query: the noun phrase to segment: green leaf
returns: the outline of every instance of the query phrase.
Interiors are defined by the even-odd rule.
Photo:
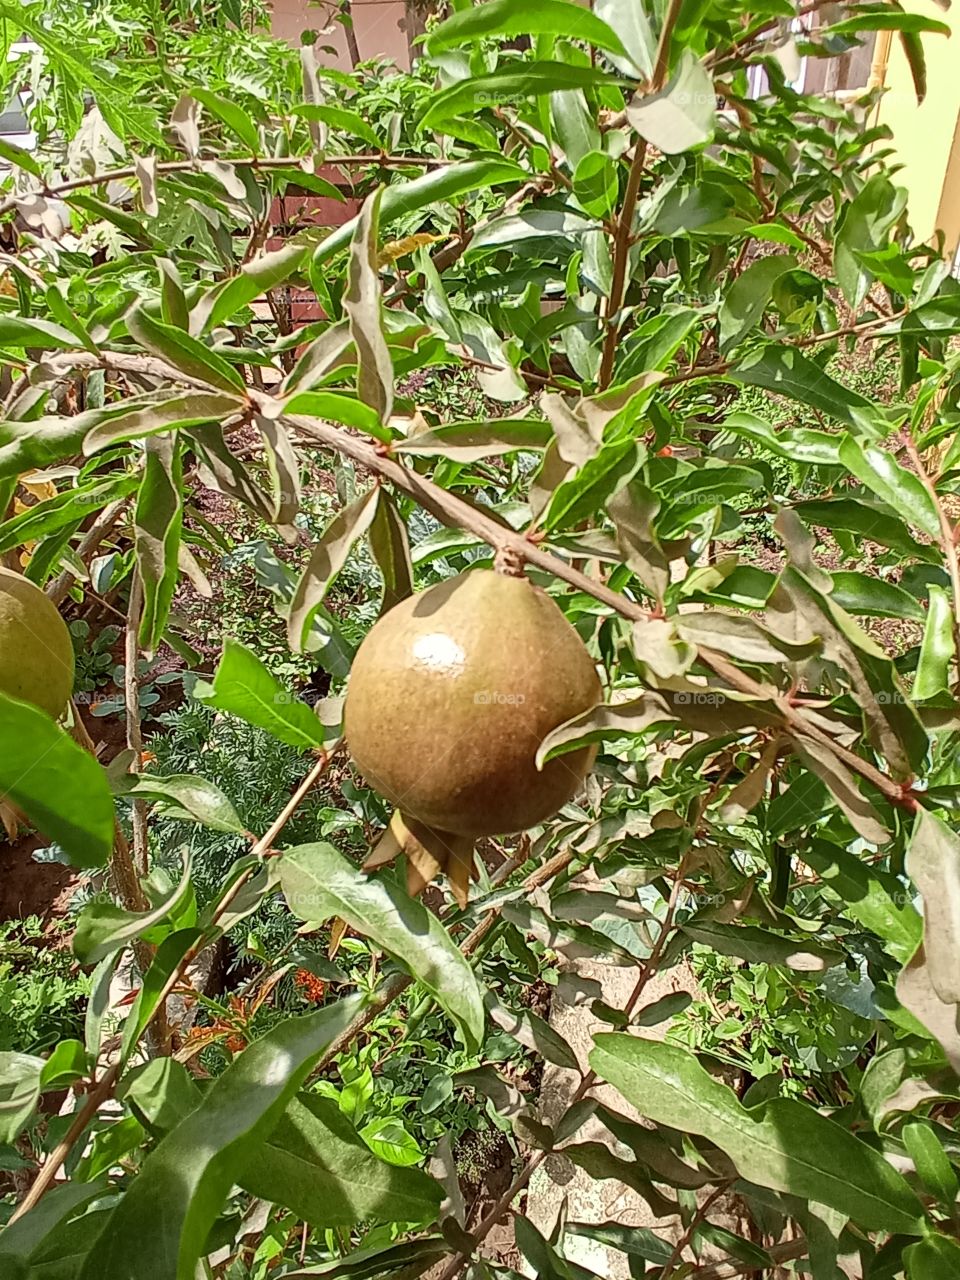
[[[526,418],[501,418],[488,421],[453,422],[409,437],[394,444],[392,452],[420,456],[438,456],[460,462],[472,462],[517,451],[541,451],[549,444],[552,434],[549,424]]]
[[[288,642],[293,652],[302,652],[314,617],[334,580],[343,567],[357,541],[368,531],[376,513],[380,491],[379,486],[374,486],[354,502],[342,509],[332,520],[314,546],[310,560],[299,581],[289,609],[287,630]]]
[[[239,1174],[249,1166],[261,1144],[272,1132],[316,1060],[348,1026],[361,1007],[360,999],[346,999],[309,1016],[285,1020],[247,1047],[211,1085],[197,1108],[176,1126],[147,1157],[85,1261],[78,1280],[92,1280],[131,1274],[132,1258],[138,1280],[192,1280],[210,1230]]]
[[[421,1171],[399,1167],[399,1162],[378,1158],[375,1145],[363,1139],[333,1100],[304,1093],[291,1101],[283,1118],[240,1176],[239,1181],[251,1193],[292,1210],[297,1217],[317,1228],[354,1226],[364,1221],[418,1223],[434,1221],[443,1195],[438,1183]]]
[[[895,187],[885,174],[876,174],[867,182],[854,199],[845,205],[834,247],[834,264],[837,280],[850,307],[858,308],[869,290],[873,275],[865,265],[860,253],[876,253],[886,246],[890,229],[904,211],[907,200],[907,189]]]
[[[536,61],[519,64],[509,63],[491,73],[459,81],[429,98],[419,122],[421,130],[431,130],[462,114],[470,115],[483,106],[565,90],[617,83],[615,78],[591,67],[583,67],[562,62]]]
[[[239,273],[219,284],[206,294],[194,308],[192,328],[196,325],[199,332],[207,332],[223,324],[263,293],[300,274],[310,250],[310,244],[294,240],[275,251],[263,254],[243,266]]]
[[[832,573],[833,587],[830,598],[851,614],[868,616],[909,618],[916,621],[925,621],[926,615],[916,597],[896,584],[866,573],[840,570]]]
[[[652,73],[656,54],[657,37],[652,27],[647,9],[637,0],[594,0],[593,11],[614,30],[627,50],[628,58],[620,58],[615,55],[611,59],[620,71],[631,78],[649,79]]]
[[[382,439],[385,435],[378,411],[354,396],[332,391],[301,391],[293,394],[283,405],[283,415],[293,414],[335,421],[358,429]]]
[[[694,919],[681,925],[682,932],[692,939],[723,955],[734,956],[755,964],[762,963],[784,966],[800,972],[822,972],[843,962],[843,952],[821,944],[807,937],[789,938],[755,926],[726,924],[708,919]]]
[[[105,864],[112,847],[114,836],[114,807],[105,773],[92,755],[82,749],[41,710],[0,693],[0,795],[5,795],[26,814],[37,827],[67,853],[73,866],[92,868]]]
[[[198,681],[193,696],[206,705],[227,712],[263,729],[281,741],[304,750],[323,747],[327,735],[323,725],[311,708],[297,699],[277,681],[251,650],[230,637],[225,640],[223,654],[212,685]]]
[[[73,951],[84,965],[95,964],[118,949],[152,933],[155,939],[157,927],[179,919],[192,903],[195,908],[188,856],[180,881],[156,905],[146,912],[131,912],[108,902],[93,900],[85,904],[78,917],[73,940]]]
[[[66,489],[55,497],[36,503],[0,525],[0,553],[19,546],[26,542],[40,539],[58,530],[74,525],[98,509],[133,492],[138,485],[138,476],[115,473],[74,488]]]
[[[94,1182],[70,1181],[53,1186],[35,1207],[14,1223],[8,1223],[0,1234],[0,1261],[6,1274],[19,1263],[24,1264],[42,1259],[68,1219],[89,1202],[103,1195],[107,1188],[105,1178]],[[29,1271],[25,1264],[22,1269],[14,1269],[10,1280],[22,1280],[29,1276],[31,1280],[49,1280],[47,1275],[39,1266]],[[55,1272],[50,1280],[72,1280],[73,1272]],[[103,1220],[97,1215],[88,1215],[101,1227]]]
[[[761,387],[817,409],[849,425],[857,425],[853,409],[870,409],[870,401],[828,376],[820,367],[794,347],[769,343],[744,358],[730,370],[729,377],[742,384]]]
[[[796,268],[798,259],[792,254],[776,254],[756,260],[741,275],[736,278],[726,291],[719,313],[721,351],[725,351],[734,346],[750,331],[762,316],[769,302],[775,283],[783,274]]]
[[[903,522],[889,511],[856,499],[841,498],[799,502],[792,508],[807,525],[847,531],[876,542],[909,556],[914,556],[922,560],[938,559],[936,553],[913,537]]]
[[[29,173],[33,176],[42,179],[43,175],[42,170],[37,160],[30,152],[11,142],[7,139],[0,139],[0,158],[8,163]]]
[[[555,488],[541,520],[547,530],[575,527],[581,520],[594,515],[610,498],[632,478],[642,464],[645,454],[644,447],[632,439],[625,439],[604,446],[568,479],[564,480]]]
[[[387,423],[392,412],[394,375],[392,361],[383,330],[382,303],[378,264],[378,233],[379,211],[383,188],[379,189],[364,202],[357,221],[351,245],[343,303],[357,355],[359,398],[375,410],[380,422]]]
[[[120,793],[144,799],[154,804],[155,812],[169,819],[195,822],[214,830],[244,835],[245,829],[233,806],[217,785],[196,775],[172,775],[162,776],[150,773],[133,775],[125,775]]]
[[[134,536],[136,560],[143,587],[143,609],[139,630],[139,644],[149,657],[155,650],[165,630],[170,609],[179,576],[179,553],[182,521],[182,461],[177,440],[169,436],[154,436],[146,441],[144,471],[134,515]]]
[[[417,179],[392,185],[383,192],[380,208],[380,229],[395,220],[436,202],[449,200],[502,183],[521,183],[524,179],[524,171],[514,162],[501,157],[481,157],[430,171]],[[347,245],[353,236],[358,220],[357,216],[335,230],[313,252],[312,267],[316,270]]]
[[[947,1004],[960,1004],[960,968],[957,964],[957,956],[960,952],[960,839],[941,819],[921,808],[917,813],[906,856],[906,869],[922,895],[924,906],[924,948],[929,977],[940,999]]]
[[[584,155],[576,165],[573,177],[574,194],[581,207],[593,217],[603,218],[609,215],[614,207],[618,196],[619,182],[617,165],[613,158],[596,149]]]
[[[385,613],[396,604],[414,593],[413,569],[406,525],[395,503],[388,493],[381,489],[374,518],[368,531],[370,550],[383,578],[384,591],[381,612]]]
[[[511,0],[485,0],[485,2],[454,13],[430,34],[426,43],[426,51],[431,57],[442,51],[489,37],[509,39],[523,35],[549,35],[582,40],[607,52],[622,55],[627,53],[620,39],[608,25],[594,14],[569,0],[538,0],[537,6],[519,7]]]
[[[910,70],[914,86],[918,106],[922,105],[927,93],[927,77],[924,46],[920,36],[914,33],[901,31],[899,35],[901,47]]]
[[[540,1055],[555,1066],[576,1071],[580,1068],[576,1055],[567,1043],[545,1020],[526,1010],[517,1012],[502,1006],[491,993],[485,1002],[491,1021],[519,1044]]]
[[[188,91],[189,95],[205,107],[228,127],[234,134],[249,150],[253,157],[261,153],[261,144],[259,130],[255,122],[242,107],[235,102],[208,89],[191,87]]]
[[[890,873],[866,863],[854,854],[823,840],[813,840],[801,846],[798,856],[818,874],[825,889],[840,902],[843,913],[877,935],[886,943],[891,954],[903,963],[914,953],[921,939],[923,928],[922,918],[912,904],[902,882]]]
[[[957,661],[954,619],[950,598],[944,588],[932,583],[929,588],[929,602],[920,652],[911,696],[915,700],[929,699],[950,691],[950,672],[952,664]]]
[[[729,1087],[710,1076],[690,1053],[676,1046],[626,1035],[609,1033],[596,1035],[590,1065],[647,1118],[713,1141],[733,1162],[742,1177],[761,1186],[825,1204],[870,1229],[917,1235],[923,1230],[924,1209],[902,1176],[874,1149],[806,1103],[780,1097],[753,1108],[744,1108]]]
[[[337,131],[346,133],[361,138],[377,151],[384,150],[384,141],[359,113],[342,107],[323,104],[298,104],[291,108],[291,114],[313,121],[325,123]]]
[[[636,964],[636,957],[606,935],[586,926],[554,919],[538,908],[522,901],[507,903],[502,910],[503,916],[525,933],[530,933],[547,947],[561,954],[569,960],[589,959],[598,963],[619,966]]]
[[[627,105],[627,116],[630,123],[646,141],[668,155],[678,154],[709,142],[713,136],[716,112],[716,93],[710,74],[693,51],[685,48],[674,75],[664,90],[650,95],[636,94]]]
[[[587,104],[584,91],[577,89],[556,92],[550,95],[550,114],[556,137],[566,157],[568,166],[574,169],[581,159],[589,153],[599,151],[601,144],[601,136],[594,117]]]
[[[159,357],[192,379],[196,379],[222,391],[245,394],[243,378],[233,365],[179,327],[155,321],[142,308],[129,313],[126,320],[128,331],[146,350]]]
[[[83,438],[83,453],[88,456],[111,445],[172,430],[192,427],[209,422],[219,422],[243,410],[243,401],[237,397],[231,397],[221,393],[207,393],[198,391],[179,394],[147,405],[112,415],[91,428]]]
[[[527,241],[553,238],[568,239],[598,229],[599,224],[576,213],[566,210],[533,208],[513,215],[496,218],[477,230],[472,238],[466,256],[508,247],[514,247]]]
[[[0,348],[17,348],[42,350],[72,349],[80,345],[74,334],[61,326],[39,319],[31,319],[0,312]]]
[[[67,1039],[59,1042],[46,1060],[41,1075],[41,1090],[54,1089],[69,1086],[87,1073],[91,1064],[84,1046],[79,1040]]]
[[[913,1121],[904,1125],[901,1131],[901,1137],[921,1181],[928,1192],[935,1196],[946,1209],[951,1210],[960,1192],[960,1182],[941,1143],[931,1125],[924,1121]]]
[[[951,1238],[936,1233],[906,1248],[903,1254],[908,1280],[954,1280],[960,1271],[960,1246]]]
[[[373,1153],[386,1163],[399,1167],[405,1167],[419,1163],[423,1158],[423,1153],[416,1141],[396,1118],[385,1116],[368,1123],[359,1132],[361,1137]]]
[[[840,442],[840,460],[851,474],[896,512],[907,523],[919,529],[930,537],[939,540],[941,532],[938,512],[932,497],[916,474],[900,465],[889,452],[880,446],[862,442],[847,433]]]
[[[933,33],[951,36],[951,29],[949,25],[925,15],[905,12],[897,6],[858,7],[852,16],[824,27],[821,34],[825,37],[857,35],[865,31],[888,30],[904,31],[915,34]]]
[[[32,1115],[40,1096],[42,1074],[45,1064],[42,1058],[17,1052],[0,1052],[0,1143],[12,1144]]]
[[[410,898],[397,884],[385,879],[366,877],[327,843],[314,843],[286,851],[280,863],[281,883],[288,906],[296,918],[317,925],[338,916],[403,962],[455,1022],[469,1052],[482,1040],[484,1017],[482,995],[473,971],[440,922],[418,901]]]

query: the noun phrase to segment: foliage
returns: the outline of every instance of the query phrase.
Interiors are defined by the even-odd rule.
[[[412,75],[338,74],[240,28],[243,11],[177,10],[162,32],[128,0],[102,10],[62,4],[17,20],[43,51],[30,74],[54,112],[37,156],[5,147],[6,287],[1,298],[0,555],[26,556],[32,580],[77,603],[108,579],[145,661],[174,654],[203,669],[145,774],[136,705],[127,705],[128,749],[104,770],[37,710],[3,699],[0,789],[81,866],[109,863],[119,902],[90,901],[75,927],[74,950],[95,968],[84,1038],[0,1060],[0,1141],[15,1142],[45,1090],[79,1083],[67,1140],[53,1127],[33,1186],[0,1238],[0,1257],[18,1279],[39,1280],[53,1259],[79,1280],[320,1275],[511,1274],[476,1252],[498,1215],[466,1218],[450,1139],[474,1127],[480,1098],[517,1153],[515,1192],[556,1149],[594,1178],[616,1178],[647,1201],[658,1228],[559,1222],[549,1241],[513,1205],[516,1244],[537,1275],[589,1275],[564,1257],[570,1239],[589,1234],[659,1280],[697,1273],[706,1245],[754,1270],[792,1261],[829,1280],[854,1252],[865,1275],[926,1280],[957,1272],[958,935],[957,736],[957,353],[960,289],[934,246],[915,244],[868,109],[795,92],[784,71],[795,55],[838,57],[875,29],[898,31],[923,92],[921,34],[939,39],[944,25],[891,6],[831,5],[828,25],[793,34],[794,10],[760,5],[457,3]],[[465,909],[441,889],[414,903],[397,868],[357,869],[391,815],[346,763],[337,719],[353,652],[381,606],[491,556],[518,563],[558,601],[605,673],[606,703],[547,736],[540,758],[596,742],[598,763],[584,793],[541,828],[488,846]],[[197,1041],[212,1078],[187,1072],[176,1020],[198,950],[247,931],[247,971],[225,1001],[202,1001]],[[586,1071],[536,1008],[539,980],[603,1019]],[[258,600],[231,597],[216,672],[207,660],[219,602],[203,611],[225,559],[252,567]],[[645,989],[693,951],[716,1022]],[[142,973],[117,1037],[103,1030],[113,966],[130,951]],[[531,1103],[541,1063],[573,1072],[570,1107],[548,1121]],[[638,969],[635,994],[617,1010],[577,961]],[[324,985],[324,1004],[305,1013],[296,994],[301,969]],[[130,812],[133,851],[112,834],[111,794]],[[736,1196],[737,1232],[710,1219],[722,1194]],[[316,708],[296,695],[309,671],[325,673]],[[591,1090],[602,1079],[620,1093],[623,1110],[599,1106]],[[747,71],[759,65],[769,88],[751,98]],[[324,317],[297,326],[304,293]],[[268,593],[277,619],[249,624]],[[666,1040],[631,1034],[675,1020]],[[319,456],[333,480],[318,500]]]
[[[89,983],[69,948],[69,928],[65,923],[45,927],[37,916],[0,922],[0,1052],[42,1053],[53,1049],[59,1040],[76,1036],[82,1029]]]

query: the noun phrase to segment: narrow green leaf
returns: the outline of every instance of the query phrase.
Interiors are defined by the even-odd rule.
[[[146,912],[131,912],[111,903],[94,900],[85,904],[78,917],[73,942],[73,951],[84,965],[96,964],[107,956],[138,938],[144,937],[168,921],[176,921],[194,900],[188,856],[180,881],[156,905]]]
[[[392,881],[364,876],[329,844],[317,843],[286,850],[280,864],[281,883],[287,903],[296,918],[318,925],[336,916],[341,918],[407,965],[413,975],[435,998],[454,1021],[469,1052],[482,1040],[484,1016],[482,995],[472,969],[437,918]]]
[[[831,598],[842,608],[853,615],[906,618],[923,622],[926,616],[916,597],[896,584],[866,573],[839,570],[832,573],[833,585]]]
[[[17,1052],[0,1052],[0,1143],[8,1144],[13,1142],[31,1117],[39,1099],[44,1060],[39,1057]]]
[[[308,564],[300,578],[289,610],[287,630],[288,641],[293,652],[302,652],[313,619],[334,580],[343,567],[355,544],[368,530],[376,513],[380,491],[379,486],[374,486],[354,502],[340,511],[333,519],[315,544]]]
[[[820,410],[845,423],[855,425],[854,409],[870,409],[870,403],[865,397],[834,380],[816,364],[794,347],[768,343],[742,360],[730,370],[730,377],[746,385],[758,386]]]
[[[843,913],[883,939],[892,955],[903,963],[913,955],[922,937],[923,923],[901,881],[891,874],[864,861],[854,854],[824,840],[813,840],[802,845],[798,856],[817,873],[831,897],[838,899]]]
[[[114,807],[105,773],[92,755],[82,749],[41,710],[0,693],[0,792],[22,809],[36,826],[67,853],[73,866],[97,867],[105,864],[114,842]]]
[[[122,473],[115,473],[107,476],[96,477],[90,482],[73,489],[66,489],[55,497],[36,503],[0,525],[0,553],[47,536],[59,530],[76,524],[109,503],[125,497],[136,489],[139,477]]]
[[[330,391],[297,391],[283,405],[283,414],[293,414],[330,420],[359,429],[379,438],[385,437],[378,411],[353,395]]]
[[[455,12],[429,35],[426,46],[429,55],[489,37],[511,38],[522,35],[552,35],[582,40],[607,52],[623,55],[626,51],[620,39],[608,25],[594,14],[569,0],[539,0],[535,7],[519,7],[510,0],[485,0],[484,3]]]
[[[803,1101],[779,1098],[753,1108],[744,1108],[729,1087],[709,1075],[692,1054],[678,1047],[621,1033],[596,1035],[590,1065],[647,1118],[706,1138],[717,1145],[734,1163],[742,1177],[761,1186],[828,1205],[869,1229],[920,1235],[925,1217],[921,1204],[901,1175],[877,1151]]]
[[[204,778],[193,775],[172,775],[162,776],[150,773],[125,776],[121,793],[138,797],[153,803],[156,812],[169,819],[196,822],[210,829],[244,835],[245,829],[233,806],[219,787]]]
[[[193,379],[197,379],[220,391],[244,393],[244,382],[239,372],[224,358],[180,328],[154,320],[139,308],[128,315],[126,323],[129,332],[146,350],[159,357]]]
[[[681,931],[694,940],[721,954],[740,958],[752,963],[763,963],[784,966],[800,972],[822,972],[844,961],[844,953],[838,949],[823,945],[808,937],[790,938],[756,926],[724,924],[718,921],[695,919],[684,923]]]
[[[243,266],[239,273],[213,288],[194,308],[191,329],[196,332],[207,332],[223,324],[263,293],[300,274],[310,250],[310,244],[294,240],[275,251],[263,254]]]
[[[540,61],[506,65],[491,73],[459,81],[431,97],[419,121],[422,130],[435,129],[451,118],[464,114],[470,115],[483,105],[491,105],[521,96],[525,98],[565,90],[616,83],[615,78],[593,68],[558,62]]]
[[[219,422],[242,411],[244,403],[240,398],[218,393],[196,391],[177,395],[112,416],[92,427],[83,438],[83,451],[88,456],[113,444],[176,429],[188,428],[212,421]]]
[[[960,839],[940,818],[922,808],[917,813],[906,856],[906,869],[921,893],[924,904],[924,948],[929,977],[938,995],[945,1004],[960,1004],[960,968],[957,964],[957,956],[960,952]]]
[[[895,511],[907,524],[919,529],[931,538],[939,539],[941,532],[937,508],[930,494],[916,475],[898,463],[890,453],[880,446],[863,442],[848,434],[840,441],[840,461],[853,476]]]
[[[237,716],[249,723],[264,729],[279,740],[304,750],[323,747],[327,736],[321,721],[306,703],[300,701],[277,681],[251,650],[236,640],[228,637],[224,644],[223,654],[212,684],[197,682],[193,696],[206,705]]]
[[[191,97],[202,104],[213,115],[223,122],[249,150],[252,157],[262,153],[259,130],[255,122],[237,102],[222,96],[208,89],[191,87],[188,91]]]
[[[383,578],[384,590],[381,612],[385,613],[396,604],[411,595],[414,589],[412,561],[406,525],[395,503],[388,493],[381,489],[373,521],[368,531],[370,549]]]
[[[916,670],[912,694],[913,700],[925,700],[950,692],[950,668],[957,660],[953,611],[949,596],[944,588],[932,583],[929,588],[929,601],[919,659]]]
[[[526,175],[516,163],[501,157],[481,157],[430,171],[416,179],[391,185],[383,193],[380,209],[380,223],[381,229],[394,220],[434,203],[452,199],[502,183],[521,183]],[[349,243],[359,220],[355,217],[331,233],[314,251],[312,264],[315,271]]]
[[[380,422],[387,423],[392,410],[394,377],[392,361],[383,330],[382,301],[378,263],[378,239],[379,209],[383,191],[381,187],[365,201],[358,218],[352,241],[343,306],[357,353],[358,377],[358,392],[361,400],[375,410]]]
[[[182,462],[178,443],[173,436],[152,436],[146,440],[144,471],[134,515],[134,536],[136,560],[143,587],[143,608],[139,630],[139,643],[148,656],[152,655],[164,632],[179,574],[178,554],[182,523]]]
[[[440,1185],[420,1170],[403,1168],[378,1158],[334,1101],[304,1093],[291,1101],[282,1119],[238,1179],[247,1191],[292,1210],[296,1216],[315,1227],[350,1227],[364,1221],[416,1223],[432,1222],[439,1211],[442,1195]]]
[[[259,1147],[275,1127],[318,1056],[336,1039],[360,1009],[360,999],[346,999],[309,1016],[285,1020],[246,1048],[206,1092],[199,1106],[177,1125],[147,1157],[82,1266],[78,1280],[102,1280],[103,1276],[132,1277],[142,1280],[193,1280],[210,1230],[240,1172],[248,1168]]]

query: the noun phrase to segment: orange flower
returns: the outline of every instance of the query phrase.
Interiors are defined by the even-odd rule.
[[[324,999],[326,988],[326,983],[308,970],[301,968],[296,971],[294,978],[294,983],[301,991],[305,999],[313,1003],[321,1003]]]

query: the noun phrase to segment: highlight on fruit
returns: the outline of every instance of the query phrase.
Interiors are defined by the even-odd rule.
[[[353,760],[364,777],[399,813],[368,863],[377,866],[403,852],[408,862],[408,885],[414,893],[445,869],[459,899],[465,902],[476,838],[522,831],[546,820],[577,793],[595,758],[596,747],[585,747],[536,767],[536,752],[543,739],[561,724],[597,704],[602,691],[592,657],[555,602],[526,578],[477,569],[444,582],[400,603],[374,625],[355,656],[345,706],[345,734]]]

